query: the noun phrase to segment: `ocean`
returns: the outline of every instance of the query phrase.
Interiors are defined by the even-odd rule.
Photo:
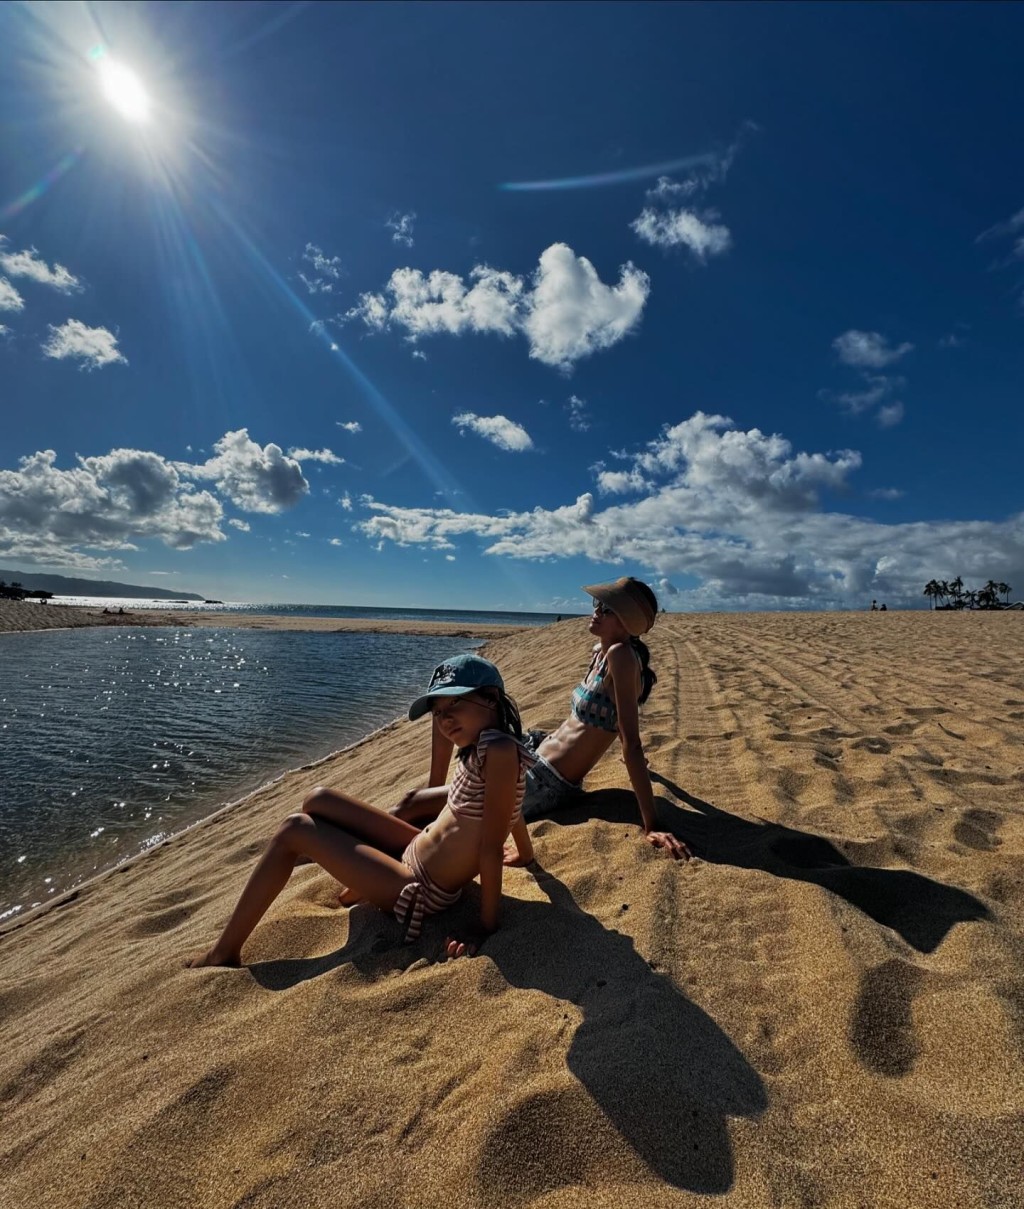
[[[284,772],[349,745],[404,713],[438,661],[477,644],[465,639],[391,634],[286,632],[223,628],[124,627],[0,634],[0,922],[70,890],[85,879],[147,849]],[[309,616],[357,616],[528,624],[520,614],[459,614],[417,610],[329,610],[290,605]],[[252,611],[282,611],[282,606],[259,606]],[[424,778],[429,756],[424,737]]]

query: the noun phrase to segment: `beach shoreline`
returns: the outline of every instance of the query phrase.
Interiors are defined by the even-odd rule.
[[[714,1195],[741,1209],[793,1204],[987,1208],[1020,1203],[1024,975],[1023,811],[1024,636],[1016,616],[894,613],[662,616],[649,639],[659,682],[641,718],[660,814],[699,856],[675,867],[641,842],[624,766],[612,751],[588,779],[587,809],[531,825],[538,865],[505,873],[503,926],[474,961],[439,962],[444,929],[472,916],[476,893],[405,948],[393,922],[371,908],[336,909],[333,881],[314,866],[300,868],[251,939],[242,971],[183,971],[182,959],[215,936],[272,828],[320,782],[387,807],[425,779],[430,752],[427,724],[399,720],[318,763],[292,771],[154,848],[0,930],[0,1009],[8,1041],[0,1057],[6,1136],[1,1143],[11,1204],[174,1207],[383,1206],[691,1207]],[[549,728],[561,719],[591,642],[582,618],[497,638],[487,645],[530,724]]]
[[[88,606],[0,601],[0,633],[106,626],[148,626],[211,628],[232,628],[303,632],[348,633],[392,633],[416,636],[446,636],[485,640],[504,637],[531,627],[514,624],[348,618],[324,618],[268,613],[238,613],[187,611],[177,609],[126,609],[122,614]]]

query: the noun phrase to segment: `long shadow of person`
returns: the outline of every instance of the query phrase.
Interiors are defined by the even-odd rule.
[[[721,1028],[666,977],[653,971],[627,936],[607,928],[581,908],[559,880],[534,863],[530,868],[550,903],[503,898],[503,929],[488,941],[481,959],[490,958],[510,986],[539,990],[557,1000],[573,1002],[584,1015],[566,1055],[568,1068],[595,1103],[594,1129],[609,1122],[655,1174],[676,1187],[702,1193],[723,1193],[733,1184],[734,1164],[726,1118],[759,1115],[768,1104],[760,1076]],[[482,1148],[477,1175],[485,1200],[507,1204],[510,1148],[515,1154],[518,1193],[535,1197],[564,1184],[576,1164],[578,1181],[583,1183],[590,1160],[584,1153],[568,1153],[578,1141],[578,1105],[551,1092],[522,1097]],[[266,988],[281,990],[351,962],[371,979],[415,963],[438,947],[438,929],[476,916],[477,889],[471,886],[462,902],[413,946],[400,946],[389,920],[368,908],[354,908],[350,938],[342,948],[323,957],[262,962],[249,967],[253,976]],[[558,1130],[561,1113],[566,1115],[566,1131]]]
[[[677,1187],[708,1194],[726,1192],[733,1183],[734,1165],[726,1118],[759,1115],[768,1104],[760,1076],[721,1028],[665,976],[654,972],[635,948],[631,937],[607,928],[577,905],[568,888],[536,863],[530,868],[551,904],[508,899],[504,916],[509,942],[486,950],[508,983],[573,1002],[584,1014],[567,1054],[567,1066],[607,1119],[656,1175]],[[539,1160],[558,1123],[547,1118],[536,1128],[537,1105],[528,1103],[483,1152],[480,1169],[481,1185],[497,1194],[500,1180],[507,1180],[508,1128],[520,1134]],[[547,1190],[540,1161],[531,1191],[536,1196]],[[516,942],[524,935],[541,938],[536,946]]]
[[[775,876],[813,883],[833,892],[882,925],[892,929],[919,952],[932,952],[956,923],[989,919],[990,911],[979,899],[964,891],[913,872],[855,865],[827,838],[764,820],[753,821],[730,813],[699,798],[652,770],[651,778],[692,809],[683,810],[665,798],[656,798],[659,825],[687,844],[693,854],[710,863],[762,870]],[[553,817],[559,823],[576,823],[596,816],[615,823],[636,821],[636,799],[627,791],[608,789],[588,793],[580,806]]]

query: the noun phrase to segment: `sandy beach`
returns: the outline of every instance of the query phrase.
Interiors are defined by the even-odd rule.
[[[998,1209],[1024,1205],[1024,619],[1018,613],[664,615],[649,641],[659,681],[642,719],[661,817],[697,854],[678,866],[641,843],[625,770],[614,749],[588,779],[586,808],[532,825],[538,864],[506,873],[503,927],[474,960],[439,961],[446,923],[472,915],[474,898],[429,923],[420,942],[400,945],[397,924],[369,907],[336,908],[332,880],[315,867],[300,868],[248,943],[245,969],[185,971],[181,960],[215,937],[271,830],[317,784],[335,785],[386,807],[426,778],[429,723],[400,722],[323,764],[295,771],[239,804],[0,932],[0,1090],[5,1209],[185,1209],[520,1207],[580,1209],[698,1206],[712,1194],[731,1207]],[[531,726],[556,725],[588,656],[585,619],[498,637],[487,645]],[[21,605],[53,618],[68,609]]]
[[[126,609],[122,614],[82,605],[39,604],[0,600],[0,633],[7,632],[98,626],[186,626],[212,628],[224,627],[284,631],[399,633],[414,635],[442,635],[480,639],[500,638],[523,630],[521,626],[490,623],[438,622],[415,622],[369,619],[316,618],[258,613],[241,614],[160,609]]]

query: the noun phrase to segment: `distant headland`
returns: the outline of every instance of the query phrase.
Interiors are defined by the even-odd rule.
[[[18,585],[30,592],[48,592],[58,596],[86,596],[189,601],[203,601],[204,597],[200,594],[154,587],[134,585],[111,581],[102,581],[51,574],[38,574],[0,568],[0,580],[9,585]]]

